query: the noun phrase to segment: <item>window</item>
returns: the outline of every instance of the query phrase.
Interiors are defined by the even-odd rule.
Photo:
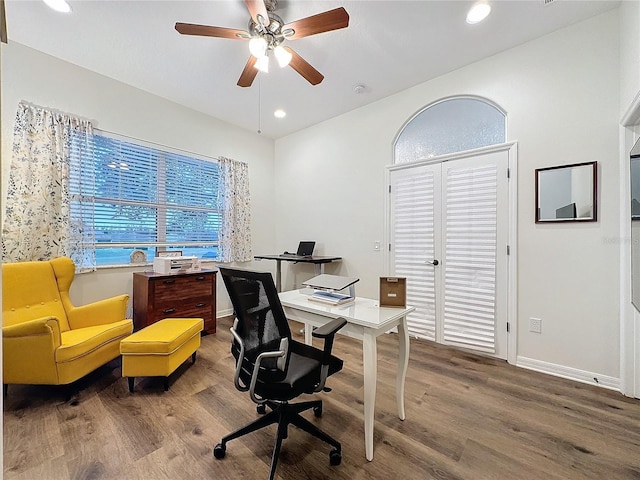
[[[502,110],[484,99],[467,96],[444,99],[425,108],[408,121],[398,135],[394,147],[394,164],[426,160],[438,156],[502,143],[506,142],[506,115]]]
[[[195,155],[95,131],[89,155],[72,154],[70,191],[72,217],[79,227],[88,232],[95,249],[97,265],[128,264],[133,250],[144,250],[148,259],[153,258],[158,250],[181,250],[184,255],[195,255],[201,258],[213,258],[217,256],[218,232],[221,216],[217,207],[218,163],[212,159],[199,158]]]

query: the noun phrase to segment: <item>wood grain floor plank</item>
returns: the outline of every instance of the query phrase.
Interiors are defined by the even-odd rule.
[[[388,480],[419,480],[428,479],[481,480],[640,479],[640,402],[611,391],[510,366],[504,362],[412,338],[405,393],[406,421],[398,420],[395,396],[398,339],[395,334],[379,337],[374,462],[364,459],[362,347],[358,341],[338,336],[333,351],[344,360],[344,369],[329,379],[330,393],[319,395],[325,401],[321,419],[308,412],[305,417],[339,440],[344,448],[341,466],[329,466],[330,447],[292,426],[281,452],[277,478],[284,480]],[[224,460],[213,459],[212,448],[223,436],[258,417],[253,402],[233,386],[234,365],[230,352],[230,318],[220,319],[217,334],[203,337],[196,363],[185,362],[171,378],[169,392],[164,392],[161,378],[137,378],[133,395],[128,392],[127,380],[120,377],[120,361],[114,361],[76,383],[71,400],[66,401],[67,390],[55,386],[11,386],[4,403],[3,442],[4,478],[10,480],[121,479],[129,480],[182,479],[254,480],[267,477],[276,430],[274,426],[229,442]],[[291,329],[300,341],[299,324],[294,324]]]

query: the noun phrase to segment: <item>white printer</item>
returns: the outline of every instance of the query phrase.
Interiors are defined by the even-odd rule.
[[[197,270],[200,264],[197,256],[176,256],[174,257],[155,257],[153,260],[153,269],[155,273],[168,274],[182,272],[189,270]]]

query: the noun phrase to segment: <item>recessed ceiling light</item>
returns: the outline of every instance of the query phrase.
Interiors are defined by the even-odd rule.
[[[54,10],[63,13],[69,13],[72,9],[69,3],[65,0],[43,0],[45,4]]]
[[[475,24],[480,22],[488,16],[491,11],[491,7],[488,3],[482,2],[478,2],[472,6],[468,13],[466,18],[466,22],[470,24]]]
[[[286,112],[284,110],[280,109],[274,111],[274,116],[277,118],[283,118],[286,116]]]

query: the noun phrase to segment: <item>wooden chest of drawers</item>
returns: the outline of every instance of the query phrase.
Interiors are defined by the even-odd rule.
[[[204,331],[208,333],[216,333],[216,270],[204,270],[194,273],[170,274],[161,274],[150,272],[137,272],[133,274],[133,310],[134,330],[139,330],[153,323],[165,318],[198,317],[204,319]]]

